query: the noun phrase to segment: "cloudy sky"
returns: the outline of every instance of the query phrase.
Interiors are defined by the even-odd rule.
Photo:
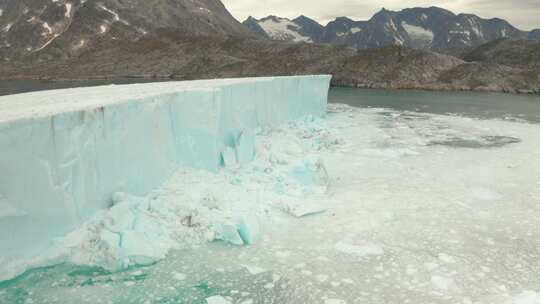
[[[435,1],[413,0],[221,0],[236,18],[242,21],[250,15],[260,18],[271,14],[289,18],[294,18],[303,14],[325,24],[338,16],[347,16],[353,19],[360,20],[369,19],[372,15],[383,7],[393,10],[397,10],[408,7],[421,6],[439,6],[453,11],[457,13],[462,12],[473,13],[485,18],[499,17],[508,20],[514,25],[522,29],[527,30],[534,28],[540,28],[540,0],[439,0]]]

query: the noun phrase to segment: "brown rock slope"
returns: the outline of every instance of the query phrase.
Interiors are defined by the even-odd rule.
[[[138,77],[172,78],[182,80],[212,78],[311,74],[334,74],[333,85],[360,87],[402,89],[502,91],[526,93],[537,92],[540,85],[538,70],[525,63],[531,58],[524,55],[522,65],[510,65],[497,58],[505,58],[500,52],[516,52],[510,43],[499,51],[496,56],[489,52],[479,62],[468,62],[452,56],[394,46],[360,51],[345,47],[300,43],[277,42],[230,35],[197,35],[185,34],[173,29],[161,29],[134,40],[120,42],[108,39],[97,40],[92,47],[88,47],[64,60],[53,60],[37,62],[27,57],[32,64],[1,65],[0,72],[3,78],[31,78],[76,79]],[[471,60],[471,56],[464,59]]]

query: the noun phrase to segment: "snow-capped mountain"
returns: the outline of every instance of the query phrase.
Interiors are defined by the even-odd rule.
[[[500,38],[535,39],[540,35],[538,31],[527,32],[519,30],[506,21],[498,18],[490,19],[483,19],[473,14],[455,14],[450,11],[436,7],[405,9],[397,12],[383,9],[377,13],[368,21],[355,21],[346,17],[341,17],[323,26],[304,16],[291,20],[273,16],[259,20],[250,17],[244,24],[260,35],[262,29],[263,35],[278,40],[299,41],[345,45],[360,49],[374,48],[389,45],[399,45],[447,53],[454,53],[463,51]]]
[[[275,40],[299,42],[315,42],[310,34],[310,33],[303,31],[302,25],[286,18],[282,18],[274,16],[268,16],[268,17],[258,20],[250,16],[243,24],[253,31],[253,32],[268,38]]]
[[[157,29],[164,28],[174,29],[189,34],[210,34],[253,35],[234,19],[219,0],[131,0],[127,1],[109,0],[0,0],[0,59],[4,61],[38,53],[48,53],[47,57],[63,57],[72,55],[91,46],[101,40],[131,41]]]

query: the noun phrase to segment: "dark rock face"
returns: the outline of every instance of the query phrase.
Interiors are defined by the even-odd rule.
[[[258,20],[250,16],[250,17],[243,22],[244,27],[245,26],[255,34],[259,37],[266,38],[270,39],[270,37],[265,31],[258,23]]]
[[[534,40],[540,40],[540,29],[536,29],[532,31],[531,31],[528,36],[529,39]]]
[[[66,58],[78,53],[102,40],[122,41],[138,39],[148,33],[160,28],[173,28],[187,33],[207,35],[252,35],[249,31],[234,19],[219,0],[132,0],[128,1],[114,0],[63,0],[51,1],[29,0],[0,0],[0,9],[2,13],[0,20],[0,58],[6,61],[28,56],[41,55],[40,61],[56,58]]]
[[[298,33],[303,36],[309,37],[315,42],[320,41],[324,30],[324,27],[317,22],[303,15],[302,15],[291,21],[299,26]]]
[[[457,15],[447,10],[435,7],[427,8],[411,8],[396,12],[383,9],[367,21],[354,21],[345,17],[341,17],[329,23],[326,27],[312,25],[310,28],[317,28],[317,31],[305,31],[301,34],[316,43],[328,43],[336,45],[344,45],[360,49],[375,48],[390,45],[397,45],[451,54],[459,54],[485,43],[501,38],[522,39],[534,39],[540,35],[537,31],[530,32],[521,31],[502,19],[483,19],[475,15],[467,14],[461,14]],[[304,22],[284,19],[298,25],[299,30],[307,27]],[[261,24],[258,20],[251,19],[251,23],[255,22]],[[299,17],[303,19],[313,20],[306,17]],[[264,24],[261,29],[266,30]]]

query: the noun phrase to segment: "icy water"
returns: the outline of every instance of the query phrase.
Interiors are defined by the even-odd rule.
[[[455,92],[438,92],[407,90],[389,90],[338,88],[332,88],[330,92],[330,102],[342,103],[357,107],[389,108],[404,111],[412,111],[439,114],[448,114],[491,119],[495,118],[509,120],[522,120],[536,123],[540,123],[540,95],[513,95],[497,93]]]
[[[30,271],[13,280],[0,283],[0,303],[215,303],[254,304],[261,303],[294,304],[391,303],[540,304],[540,124],[540,101],[539,97],[489,94],[384,91],[332,89],[327,121],[299,128],[294,125],[268,132],[271,140],[272,133],[285,144],[283,155],[290,161],[316,156],[324,162],[329,178],[328,191],[321,198],[328,211],[301,218],[275,212],[266,225],[261,238],[251,246],[238,247],[219,242],[204,244],[193,243],[170,253],[167,258],[155,264],[114,273],[99,268],[79,267],[67,264]],[[309,205],[315,198],[306,195],[300,202]],[[175,191],[182,191],[186,186],[178,182]],[[235,187],[242,187],[242,181],[235,180]]]

